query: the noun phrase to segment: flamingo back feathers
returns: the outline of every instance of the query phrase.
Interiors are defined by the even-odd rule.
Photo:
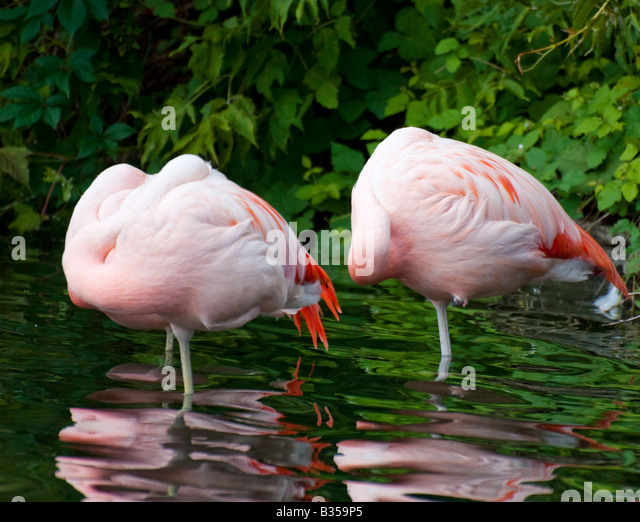
[[[188,328],[213,330],[239,326],[256,315],[252,310],[269,315],[295,314],[305,319],[316,347],[318,335],[327,344],[317,299],[323,299],[335,316],[340,311],[334,288],[328,276],[307,253],[284,218],[264,200],[234,183],[197,156],[185,155],[170,161],[157,175],[148,175],[128,165],[116,165],[99,175],[77,205],[70,224],[63,264],[68,280],[71,299],[78,305],[100,309],[125,326],[139,328],[156,327],[160,316],[189,322]],[[240,265],[257,269],[238,282],[245,292],[253,283],[262,284],[254,302],[241,296],[233,302],[238,306],[251,306],[245,315],[230,317],[229,305],[218,314],[201,299],[214,298],[216,293],[201,282],[203,276],[221,266],[223,274],[240,273]],[[256,256],[255,263],[268,249],[270,231],[282,231],[287,242],[287,256],[296,258],[286,260],[281,271],[272,270],[273,288],[264,287],[270,278],[260,279],[269,272],[269,266],[253,265],[247,256]],[[161,295],[167,276],[177,290],[147,304],[136,298],[136,292],[145,290],[148,283]],[[198,304],[204,316],[187,317],[175,303],[181,299]],[[191,276],[196,269],[175,261],[189,251],[200,270],[200,279]],[[158,253],[157,263],[148,256],[138,264],[131,260],[143,246]],[[118,253],[117,260],[131,272],[130,285],[126,273],[117,272],[108,259],[115,249]],[[108,294],[95,286],[99,279],[103,284],[108,270],[113,279],[114,292]],[[233,252],[246,256],[227,271],[221,264]],[[229,298],[234,299],[232,281],[225,281]],[[179,272],[162,275],[164,265],[173,267]],[[105,277],[89,276],[91,270],[99,271]],[[250,240],[246,247],[236,242]],[[146,226],[145,233],[139,232],[140,226]],[[90,251],[99,248],[99,256]]]
[[[376,252],[375,276],[363,281],[369,285],[392,276],[404,282],[399,276],[408,273],[411,280],[422,280],[420,293],[433,288],[446,289],[442,284],[442,273],[453,276],[447,258],[472,265],[479,260],[470,253],[499,244],[502,250],[509,249],[508,241],[514,233],[520,241],[513,245],[529,258],[532,279],[540,282],[548,279],[581,280],[594,270],[601,272],[627,296],[627,291],[611,260],[594,239],[573,222],[550,192],[536,179],[524,170],[493,153],[472,145],[441,137],[418,128],[403,128],[395,131],[379,144],[361,173],[353,191],[352,233],[354,238],[375,223],[381,223],[384,219],[393,220],[389,228],[389,238],[374,245]],[[512,235],[492,236],[500,223],[513,225]],[[518,271],[519,256],[514,256],[513,270]],[[430,271],[428,275],[419,275],[421,267]],[[491,263],[485,269],[497,270]],[[417,259],[408,267],[408,259]],[[447,291],[434,294],[442,297]],[[548,258],[550,263],[539,263]],[[486,259],[493,259],[487,252]]]

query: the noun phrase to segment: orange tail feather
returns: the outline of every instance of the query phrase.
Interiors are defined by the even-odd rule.
[[[324,270],[309,256],[303,280],[296,279],[296,283],[309,283],[320,281],[321,285],[321,298],[333,314],[336,319],[340,320],[338,315],[341,311],[333,284]],[[294,315],[294,323],[301,334],[301,314],[311,334],[314,346],[317,348],[317,337],[319,336],[324,346],[328,351],[328,342],[321,318],[322,312],[319,303],[314,304],[301,309]]]
[[[583,243],[583,248],[588,255],[590,260],[595,264],[596,268],[602,272],[612,284],[618,288],[624,295],[627,299],[631,299],[625,284],[615,267],[611,259],[594,239],[585,231],[579,227]]]
[[[547,256],[563,259],[578,258],[585,260],[594,265],[597,271],[603,273],[611,283],[619,289],[627,299],[631,298],[624,282],[618,273],[612,261],[599,244],[585,231],[580,227],[576,225],[581,235],[581,241],[574,241],[569,238],[566,233],[559,234],[555,238],[552,247],[543,249]]]

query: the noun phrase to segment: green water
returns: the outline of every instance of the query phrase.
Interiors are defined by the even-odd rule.
[[[448,312],[454,355],[446,382],[435,382],[440,358],[436,315],[431,304],[393,282],[370,288],[355,287],[343,266],[328,267],[344,311],[338,323],[328,313],[325,318],[330,350],[314,349],[305,330],[300,338],[291,320],[261,318],[236,331],[195,334],[192,344],[193,367],[199,378],[193,410],[180,418],[181,395],[164,391],[146,375],[163,364],[164,333],[126,330],[95,311],[75,308],[67,298],[60,264],[61,242],[28,249],[26,261],[12,261],[10,239],[4,239],[0,255],[0,502],[23,496],[26,501],[79,501],[84,499],[191,500],[309,500],[319,496],[331,501],[432,499],[558,501],[567,489],[583,497],[589,492],[628,490],[640,493],[638,450],[640,442],[638,325],[602,326],[611,320],[596,312],[591,303],[599,283],[555,286],[479,302]],[[475,390],[464,385],[468,366],[475,370]]]

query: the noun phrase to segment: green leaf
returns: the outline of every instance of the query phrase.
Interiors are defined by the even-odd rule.
[[[75,34],[82,25],[86,17],[87,11],[83,0],[60,0],[57,11],[58,18],[61,24],[71,37]]]
[[[292,125],[302,129],[301,113],[303,102],[296,89],[278,89],[274,91],[273,100],[273,107],[274,111],[270,123],[274,125],[272,129],[272,137],[283,151],[286,144],[290,137],[290,129]]]
[[[204,10],[198,18],[197,23],[202,25],[213,22],[217,21],[219,12],[218,8],[214,6]],[[246,11],[243,7],[243,13]]]
[[[348,16],[342,16],[336,20],[334,25],[337,36],[343,41],[348,44],[351,48],[355,49],[356,43],[353,37],[351,29],[351,18]]]
[[[40,95],[33,89],[29,87],[23,86],[16,86],[7,89],[1,92],[0,95],[11,100],[23,103],[29,103],[34,101],[39,103],[41,99]]]
[[[62,193],[63,201],[67,202],[70,200],[73,192],[74,186],[72,181],[56,170],[49,166],[46,166],[42,177],[43,181],[49,183],[59,183],[62,189]]]
[[[398,113],[405,112],[410,101],[409,95],[405,92],[402,92],[388,99],[384,114],[385,117],[391,116]]]
[[[300,199],[305,200],[310,200],[313,196],[316,191],[316,187],[313,185],[305,185],[296,191],[295,196]]]
[[[69,82],[71,74],[63,60],[59,57],[55,56],[40,56],[35,62],[40,68],[38,75],[45,82],[50,84],[53,83],[68,97],[70,93],[70,89]]]
[[[329,227],[332,230],[336,230],[340,231],[350,229],[351,227],[351,215],[349,212],[348,214],[333,216],[330,218]]]
[[[65,96],[59,93],[49,97],[46,101],[46,105],[49,106],[62,106],[66,104],[67,100]]]
[[[43,110],[42,106],[39,104],[26,104],[21,106],[21,108],[16,117],[14,121],[14,129],[24,126],[28,126],[32,125],[40,120],[42,116]]]
[[[285,79],[288,68],[287,59],[286,55],[279,50],[270,49],[262,69],[258,74],[256,78],[256,90],[270,100],[272,97],[272,87],[275,81],[281,86]]]
[[[630,161],[637,155],[638,151],[638,150],[637,146],[631,143],[628,143],[625,149],[621,155],[619,159],[626,162]]]
[[[27,158],[31,153],[31,151],[23,147],[2,147],[0,150],[0,173],[7,174],[14,180],[28,188],[29,188],[29,168]]]
[[[215,83],[218,78],[223,62],[225,53],[224,46],[216,44],[209,40],[205,40],[200,44],[193,45],[191,50],[192,54],[187,66],[193,73],[195,77],[203,81],[208,81]]]
[[[49,125],[55,130],[61,117],[62,110],[59,106],[47,106],[43,109],[42,116],[43,121]]]
[[[581,0],[575,4],[575,10],[572,22],[572,27],[573,31],[577,31],[583,28],[590,16],[594,14],[593,12],[596,7],[598,8],[599,0]]]
[[[8,121],[14,119],[23,108],[23,104],[8,104],[1,108],[0,109],[0,122]]]
[[[445,67],[448,72],[453,74],[457,71],[460,66],[462,62],[461,61],[457,56],[453,55],[448,55],[445,61]]]
[[[299,25],[302,23],[305,10],[305,5],[309,5],[311,10],[312,15],[312,19],[314,22],[317,21],[318,15],[318,9],[317,0],[299,0],[298,5],[296,8],[296,19]]]
[[[369,64],[376,58],[377,54],[372,50],[360,47],[356,51],[349,49],[341,50],[340,63],[339,68],[344,80],[351,86],[357,89],[366,91],[373,88],[376,80],[374,71]]]
[[[621,118],[623,113],[619,108],[612,105],[608,105],[602,112],[601,116],[606,122],[612,125],[616,122]]]
[[[98,135],[102,135],[104,128],[103,122],[99,115],[97,114],[92,114],[90,118],[90,128]]]
[[[20,42],[23,44],[30,40],[38,34],[40,30],[41,26],[41,22],[39,18],[32,18],[24,25],[21,34]]]
[[[448,53],[459,48],[459,41],[455,38],[446,38],[439,41],[435,49],[435,54],[440,55]]]
[[[587,160],[586,158],[588,168],[591,169],[598,167],[606,159],[608,152],[607,148],[602,148],[597,146],[590,149],[587,155]]]
[[[255,129],[256,125],[255,116],[255,107],[250,99],[243,96],[236,96],[229,106],[229,122],[233,130],[251,142],[254,146],[258,147],[255,137]]]
[[[555,123],[559,127],[566,125],[569,121],[573,121],[574,117],[570,103],[565,100],[561,100],[550,107],[542,116],[539,120],[544,124]]]
[[[9,21],[24,17],[27,12],[27,7],[24,5],[10,9],[0,10],[0,21]],[[32,2],[31,5],[32,5],[36,2]]]
[[[522,148],[526,151],[530,149],[538,140],[540,136],[540,130],[534,129],[523,136],[522,142]]]
[[[559,189],[564,191],[568,193],[571,193],[573,189],[585,183],[587,176],[582,171],[578,170],[572,170],[563,174],[560,180],[556,185]]]
[[[428,126],[436,130],[445,130],[453,128],[457,126],[461,123],[461,114],[458,110],[454,109],[446,109],[443,113],[432,116],[428,121]]]
[[[378,41],[377,50],[380,52],[384,52],[389,51],[398,47],[402,40],[402,36],[394,31],[386,31]]]
[[[354,150],[345,145],[333,142],[331,144],[331,163],[336,171],[345,172],[359,173],[362,169],[365,163],[364,155],[360,151]]]
[[[19,234],[23,234],[25,232],[36,230],[38,229],[42,221],[40,214],[36,212],[33,208],[25,204],[18,204],[14,206],[14,211],[16,215],[15,219],[9,224],[9,229],[13,229],[17,230]]]
[[[34,0],[30,2],[29,11],[26,18],[31,18],[35,16],[38,16],[50,10],[59,0]]]
[[[429,109],[424,100],[414,100],[408,103],[405,119],[405,125],[408,126],[423,127],[427,125],[431,116]]]
[[[636,275],[640,273],[640,255],[636,255],[635,257],[629,258],[625,266],[625,272],[630,276]]]
[[[640,158],[633,159],[628,165],[628,169],[624,177],[628,180],[640,184]]]
[[[543,149],[536,147],[532,147],[525,155],[525,159],[528,165],[533,171],[542,172],[547,162],[547,153]]]
[[[413,7],[406,7],[399,12],[396,16],[396,28],[403,37],[399,40],[398,53],[403,59],[408,61],[426,58],[432,54],[435,43],[435,38],[431,29],[428,23],[422,14]]]
[[[74,52],[69,59],[69,65],[74,74],[81,80],[85,82],[92,82],[96,80],[94,69],[91,63],[91,59],[94,54],[94,50],[84,48],[74,51]]]
[[[315,52],[318,64],[325,73],[331,73],[335,68],[337,64],[340,52],[338,40],[336,32],[333,28],[327,27],[322,29],[315,34],[313,39]]]
[[[557,154],[556,159],[557,167],[563,174],[575,170],[587,170],[587,160],[586,160],[588,152],[584,144],[575,140],[567,140]]]
[[[385,139],[388,135],[387,133],[379,129],[372,129],[367,131],[362,135],[360,139],[363,140],[381,141]]]
[[[103,21],[108,21],[108,10],[106,0],[86,0],[86,5],[88,9],[92,16],[98,20]]]
[[[597,116],[589,117],[582,120],[576,127],[573,132],[573,136],[579,136],[583,134],[589,134],[593,132],[599,128],[602,123],[601,117]]]
[[[129,95],[133,95],[134,96],[138,94],[141,87],[140,79],[123,77],[102,72],[96,76],[96,82],[102,82],[102,81],[113,84],[114,89],[118,89],[118,92],[123,92]]]
[[[621,200],[622,194],[620,188],[613,183],[609,183],[597,194],[597,198],[598,210],[603,211],[609,208]]]
[[[12,63],[13,46],[8,42],[3,42],[0,46],[0,77],[4,76],[7,71]]]
[[[112,140],[119,141],[124,139],[134,134],[135,130],[127,124],[121,122],[117,122],[108,127],[103,134],[104,138],[107,138]]]
[[[606,109],[606,107],[610,105],[615,102],[615,96],[608,85],[601,85],[588,103],[588,107],[589,113],[594,114],[599,114]]]
[[[79,150],[76,158],[81,159],[89,156],[97,152],[100,141],[99,137],[93,136],[89,136],[81,141],[78,146]]]
[[[507,77],[504,81],[504,85],[506,89],[519,98],[524,100],[528,100],[527,96],[526,98],[524,87],[519,83]]]
[[[348,123],[352,123],[362,116],[366,109],[365,105],[362,101],[358,99],[348,100],[340,103],[338,108],[338,112],[344,120]]]
[[[338,107],[338,87],[329,81],[325,81],[315,90],[316,101],[320,104],[326,108],[330,109],[334,109]]]
[[[635,200],[635,199],[638,194],[638,185],[628,180],[622,187],[621,191],[623,196],[627,202],[631,202]]]
[[[117,142],[113,140],[108,139],[104,139],[100,141],[98,148],[104,150],[114,161],[117,154]]]
[[[271,0],[271,7],[270,18],[272,27],[275,27],[281,34],[283,30],[288,17],[289,10],[294,0]]]
[[[152,9],[154,14],[160,18],[175,19],[175,9],[174,5],[170,2],[163,2],[158,4]]]
[[[612,90],[613,97],[617,99],[632,91],[636,91],[640,86],[640,77],[636,76],[623,76],[616,84]]]

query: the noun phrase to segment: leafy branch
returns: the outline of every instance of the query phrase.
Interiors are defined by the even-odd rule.
[[[587,24],[577,30],[573,28],[564,30],[571,34],[567,37],[560,41],[538,49],[522,52],[517,55],[516,62],[520,74],[531,71],[551,52],[557,48],[575,40],[574,44],[568,53],[570,54],[575,51],[584,41],[587,35],[587,31],[593,30],[600,17],[604,14],[606,8],[610,0],[605,0],[596,13],[592,16]],[[522,58],[532,54],[541,55],[530,67],[523,69],[521,63]],[[590,10],[592,5],[596,2],[586,0],[577,3],[582,13],[588,9]],[[579,13],[576,17],[578,19]]]

